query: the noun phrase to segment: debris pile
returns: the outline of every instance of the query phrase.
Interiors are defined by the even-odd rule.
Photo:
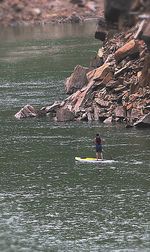
[[[107,21],[100,19],[95,37],[99,39],[103,42],[103,47],[99,49],[95,57],[90,64],[88,68],[80,65],[76,66],[71,76],[67,78],[65,85],[66,92],[69,96],[63,101],[58,101],[51,105],[43,108],[35,113],[34,116],[50,115],[52,119],[59,121],[83,120],[86,121],[99,121],[105,123],[112,123],[121,122],[125,123],[126,127],[137,126],[150,126],[150,50],[150,28],[149,24],[150,14],[145,12],[146,6],[141,13],[141,2],[136,1],[136,5],[132,6],[132,10],[139,10],[139,15],[134,16],[134,20],[136,16],[136,21],[132,28],[125,29],[120,32],[117,32],[113,30],[107,30]],[[33,116],[32,113],[27,114],[26,106],[14,116],[17,118],[21,118]],[[74,4],[80,8],[87,6],[88,1],[75,1],[71,0],[70,3]],[[146,5],[148,10],[149,5]],[[116,0],[112,3],[115,4]]]
[[[115,34],[111,39],[105,41],[102,48],[100,48],[94,60],[93,60],[88,68],[79,65],[75,67],[74,71],[66,81],[65,86],[66,91],[69,95],[63,102],[56,102],[50,106],[41,109],[42,113],[51,115],[51,118],[58,121],[70,121],[74,120],[89,121],[99,121],[105,123],[113,123],[122,122],[128,127],[135,125],[138,126],[150,126],[150,64],[148,48],[147,47],[143,40],[135,39],[135,35],[138,29],[134,27],[129,31]],[[37,113],[38,116],[41,115],[41,113]],[[18,113],[17,114],[17,118],[19,118]],[[20,113],[20,118],[22,117]]]

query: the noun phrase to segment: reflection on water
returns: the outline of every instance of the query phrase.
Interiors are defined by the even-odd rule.
[[[96,22],[98,21],[88,21],[90,22],[86,22],[78,24],[67,23],[65,24],[49,24],[45,25],[29,26],[20,26],[12,28],[8,27],[7,29],[5,28],[1,28],[1,35],[2,41],[13,43],[15,43],[19,41],[27,41],[29,44],[29,41],[34,40],[42,40],[57,39],[69,37],[77,37],[79,38],[91,35],[95,35],[94,34],[96,27]]]
[[[76,64],[86,65],[93,54],[99,46],[99,42],[95,42],[87,29],[84,36],[84,27],[67,28],[67,26],[61,26],[65,32],[61,35],[56,30],[60,30],[60,26],[51,28],[52,36],[47,32],[42,33],[40,28],[27,27],[15,32],[9,30],[4,32],[1,42],[2,46],[0,50],[0,91],[0,121],[1,125],[0,138],[0,170],[1,174],[0,193],[0,251],[6,252],[19,251],[35,252],[40,251],[105,251],[129,251],[148,252],[150,246],[149,221],[149,202],[150,196],[149,181],[150,159],[150,130],[125,129],[122,125],[108,126],[97,123],[86,124],[82,122],[62,123],[50,122],[50,117],[17,121],[13,115],[24,105],[29,103],[40,107],[58,99],[63,99],[66,95],[64,91],[64,81]],[[75,162],[74,156],[94,156],[95,152],[93,144],[93,138],[98,131],[105,140],[104,151],[104,158],[116,161],[102,164],[80,164]],[[30,31],[27,35],[24,31]],[[42,27],[43,30],[48,28]]]

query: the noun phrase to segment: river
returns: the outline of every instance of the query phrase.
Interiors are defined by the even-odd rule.
[[[66,96],[64,88],[65,79],[70,75],[77,63],[87,67],[100,47],[100,42],[94,39],[95,22],[90,22],[77,25],[65,24],[30,27],[14,27],[0,30],[0,38],[0,152],[0,252],[67,252],[115,252],[150,252],[150,185],[149,181],[150,175],[150,129],[139,130],[135,128],[125,129],[123,125],[117,125],[109,126],[98,123],[73,122],[67,123],[52,122],[49,117],[36,119],[16,120],[14,116],[23,105],[30,104],[39,108],[50,104],[56,100],[63,100]],[[94,156],[93,138],[98,131],[104,140],[104,158],[109,159],[110,163],[98,164],[80,164],[75,162],[74,157],[79,155],[86,156]]]

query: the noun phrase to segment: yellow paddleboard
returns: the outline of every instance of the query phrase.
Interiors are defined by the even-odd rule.
[[[95,159],[97,158],[92,157],[75,157],[75,160],[83,163],[106,163],[111,161],[112,163],[113,160],[97,159],[99,160]]]

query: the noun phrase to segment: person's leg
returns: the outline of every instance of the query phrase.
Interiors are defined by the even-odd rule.
[[[99,159],[99,155],[97,151],[96,153],[96,159],[98,160]]]
[[[99,152],[99,157],[97,158],[102,159],[103,159],[103,157],[102,152]]]

